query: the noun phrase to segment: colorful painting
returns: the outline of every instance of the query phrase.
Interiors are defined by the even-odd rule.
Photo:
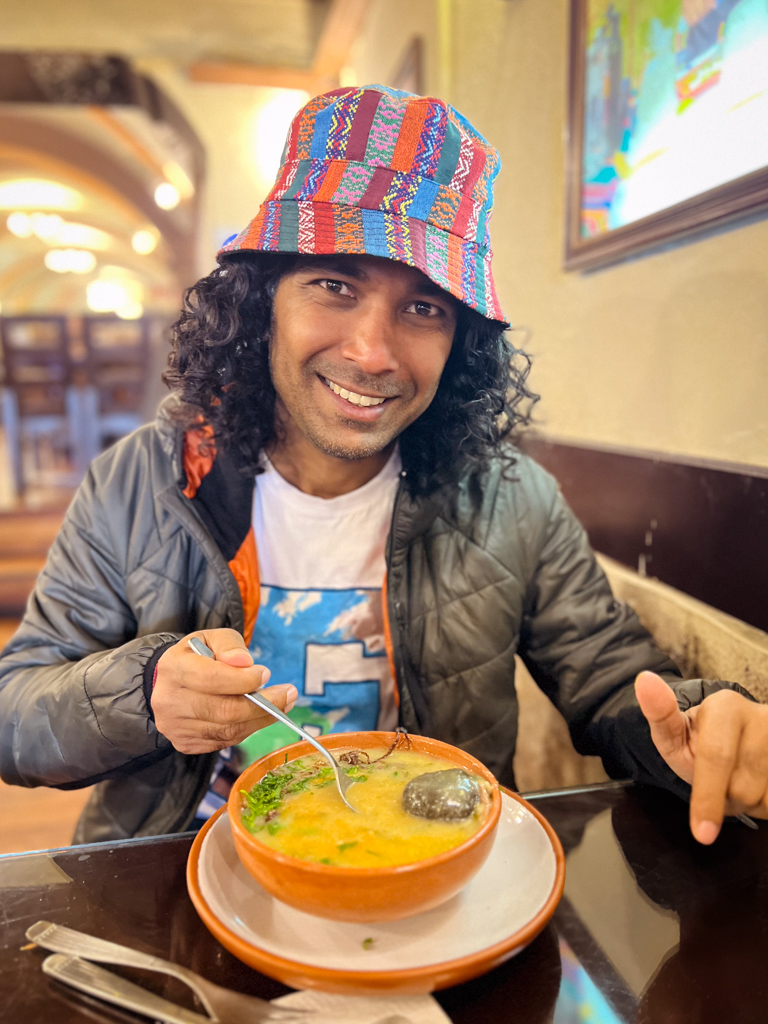
[[[571,122],[578,132],[580,179],[578,183],[577,214],[575,245],[605,236],[768,167],[768,0],[574,0],[577,41],[575,86],[580,106]]]

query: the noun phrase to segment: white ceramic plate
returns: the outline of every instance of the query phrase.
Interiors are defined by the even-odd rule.
[[[564,884],[564,859],[558,839],[542,815],[519,797],[504,793],[496,841],[485,864],[464,890],[439,907],[415,917],[379,924],[362,924],[334,921],[308,915],[273,898],[245,871],[236,854],[227,814],[219,814],[199,837],[190,856],[188,876],[191,896],[206,924],[226,947],[252,966],[295,987],[313,987],[335,991],[429,991],[482,973],[523,949],[551,918]]]

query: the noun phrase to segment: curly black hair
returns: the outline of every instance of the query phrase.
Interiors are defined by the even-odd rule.
[[[303,257],[272,253],[241,253],[223,257],[217,268],[186,291],[182,311],[172,330],[172,347],[163,379],[183,401],[178,415],[189,423],[200,418],[212,426],[217,443],[226,449],[245,474],[259,473],[260,455],[278,440],[275,416],[275,391],[270,374],[269,349],[274,295],[279,281]],[[492,455],[501,454],[511,464],[515,459],[509,442],[518,428],[530,422],[530,411],[538,397],[527,388],[530,358],[510,342],[504,323],[491,321],[459,302],[454,342],[432,404],[400,434],[400,453],[411,493],[428,494],[438,486],[469,471],[485,469]]]

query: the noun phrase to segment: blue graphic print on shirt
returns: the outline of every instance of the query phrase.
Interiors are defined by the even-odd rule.
[[[300,696],[289,716],[313,735],[380,728],[380,713],[390,695],[392,684],[385,648],[380,588],[358,588],[343,590],[312,589],[304,590],[262,586],[260,611],[249,649],[256,662],[270,668],[272,674],[268,686],[290,683],[296,686]],[[247,764],[269,752],[296,741],[297,737],[284,725],[277,723],[255,733],[242,744]]]

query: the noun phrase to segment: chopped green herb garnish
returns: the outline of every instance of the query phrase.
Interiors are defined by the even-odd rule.
[[[330,858],[324,857],[325,858],[321,858],[319,862],[326,865],[331,865],[334,863]]]
[[[265,828],[274,836],[281,826],[280,822],[274,820],[281,810],[283,801],[289,795],[306,791],[310,793],[335,783],[334,769],[328,764],[311,757],[303,757],[289,762],[286,749],[283,763],[268,773],[248,792],[241,790],[244,802],[241,819],[245,827],[254,834]],[[369,758],[362,760],[364,750],[357,753],[357,763],[345,766],[343,770],[354,782],[364,782],[368,780],[370,772],[376,770],[379,761],[383,761],[387,754],[371,763]]]
[[[348,849],[350,849],[358,845],[358,841],[350,841],[337,844],[337,848],[342,852]]]
[[[241,790],[245,804],[241,819],[246,828],[253,832],[260,831],[265,825],[270,826],[273,819],[279,811],[284,798],[289,795],[307,790],[312,782],[314,786],[319,775],[312,765],[306,765],[302,758],[294,762],[284,764],[266,774],[250,791]]]
[[[371,936],[362,940],[362,946],[364,950],[368,950],[372,949],[374,944],[374,940]]]

